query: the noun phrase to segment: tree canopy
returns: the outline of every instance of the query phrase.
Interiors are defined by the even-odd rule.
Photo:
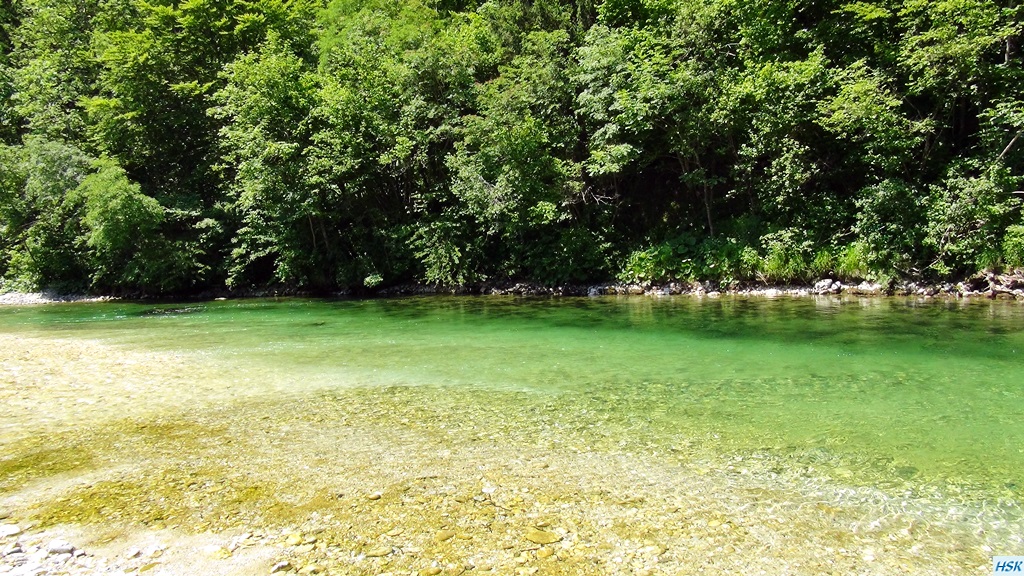
[[[612,279],[629,282],[848,279],[949,279],[991,269],[1024,267],[1024,141],[1024,71],[1020,46],[1024,8],[1014,0],[488,0],[17,0],[0,6],[0,289],[54,288],[156,294],[279,285],[324,291],[418,282],[459,285],[487,280],[528,280],[548,284]]]

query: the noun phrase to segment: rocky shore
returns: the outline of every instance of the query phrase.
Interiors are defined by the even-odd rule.
[[[109,296],[97,296],[81,294],[65,294],[49,291],[28,293],[16,292],[0,293],[0,305],[29,305],[53,303],[76,302],[95,302],[113,300],[117,298]]]
[[[293,574],[305,568],[304,574],[322,573],[323,567],[286,560],[294,547],[288,544],[288,535],[267,533],[231,535],[209,533],[196,536],[184,536],[168,530],[154,531],[141,530],[116,544],[104,543],[82,530],[55,529],[36,531],[8,523],[0,525],[0,574],[7,576],[92,576],[96,575],[121,576],[172,574]],[[71,541],[88,543],[80,547]]]
[[[930,283],[906,281],[885,284],[868,281],[854,282],[828,278],[822,278],[810,284],[772,284],[748,282],[721,283],[717,281],[628,284],[618,283],[545,285],[528,282],[493,282],[454,287],[418,283],[397,285],[375,290],[352,291],[346,290],[327,294],[298,290],[286,287],[257,289],[241,291],[212,291],[185,296],[189,299],[206,300],[230,298],[250,298],[304,296],[353,297],[390,297],[420,295],[492,295],[584,297],[633,295],[664,296],[686,295],[707,297],[734,296],[767,297],[795,297],[835,295],[862,296],[909,296],[951,299],[982,298],[1024,301],[1024,270],[1005,274],[985,273],[956,282]],[[115,297],[49,292],[26,293],[12,292],[0,294],[0,305],[29,305],[62,302],[93,302],[119,299]],[[147,300],[153,298],[145,295],[131,295],[128,299]]]
[[[66,574],[70,575],[103,574],[123,576],[128,573],[120,567],[111,566],[110,562],[87,552],[62,539],[55,539],[47,543],[41,540],[39,535],[30,536],[22,533],[22,528],[15,524],[0,524],[0,574],[15,576],[39,576],[45,574]]]
[[[596,284],[569,284],[552,287],[527,282],[482,284],[457,288],[413,284],[397,286],[381,290],[376,294],[383,296],[444,294],[477,294],[533,296],[577,296],[642,295],[655,296],[688,295],[714,297],[727,295],[760,297],[841,295],[860,296],[916,296],[930,298],[979,298],[1024,300],[1024,270],[1008,274],[989,273],[960,281],[934,284],[906,281],[885,285],[875,282],[849,282],[824,278],[807,285],[776,285],[760,283],[725,283],[710,281],[686,283],[676,282],[665,284],[624,284],[618,283]]]

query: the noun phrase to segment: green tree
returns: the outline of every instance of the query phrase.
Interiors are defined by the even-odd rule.
[[[0,4],[0,104],[0,143],[15,143],[19,130],[19,120],[11,103],[11,99],[14,92],[12,61],[14,46],[13,34],[18,27],[20,16],[20,3],[12,1]]]
[[[67,144],[50,141],[38,136],[26,137],[24,146],[0,148],[0,222],[4,278],[5,287],[31,291],[43,287],[71,290],[84,289],[88,282],[88,267],[81,249],[81,206],[71,194],[87,174],[91,159],[79,149]]]
[[[234,243],[229,281],[232,285],[262,283],[272,279],[281,282],[299,282],[308,279],[312,248],[314,254],[320,250],[322,232],[316,229],[309,188],[305,184],[306,161],[304,155],[310,146],[311,130],[309,118],[319,86],[315,72],[273,34],[259,51],[243,55],[227,66],[224,73],[227,83],[214,97],[215,106],[209,113],[225,123],[219,135],[224,159],[232,168],[231,209],[241,222]]]
[[[202,282],[206,274],[220,276],[232,224],[225,213],[221,175],[216,170],[221,155],[216,143],[220,126],[217,118],[208,114],[212,95],[223,85],[222,68],[243,51],[259,45],[271,31],[301,50],[310,50],[317,5],[311,1],[266,0],[259,2],[192,0],[180,3],[133,3],[134,16],[120,27],[101,30],[94,41],[101,66],[94,96],[84,100],[90,123],[89,132],[99,151],[116,159],[144,194],[157,200],[166,209],[159,233],[174,247],[172,260],[185,267],[177,277],[193,279],[182,287]]]
[[[129,287],[157,293],[181,287],[176,281],[179,261],[168,267],[168,255],[161,253],[169,247],[156,232],[164,217],[164,210],[156,200],[143,194],[138,184],[130,181],[122,168],[110,158],[102,158],[93,163],[93,172],[85,177],[70,196],[83,207],[84,242],[87,247],[93,288],[107,292],[122,290]]]
[[[529,32],[523,42],[523,52],[500,69],[500,75],[483,86],[478,95],[478,114],[464,116],[462,137],[448,163],[452,170],[453,215],[457,212],[464,227],[477,237],[475,255],[482,260],[464,262],[477,276],[522,277],[553,283],[578,279],[593,273],[603,265],[601,231],[585,231],[580,221],[588,215],[580,206],[582,192],[581,165],[575,158],[579,135],[572,109],[574,93],[564,79],[569,73],[569,37],[565,31],[545,32]],[[445,278],[443,269],[427,268],[433,280],[452,282],[458,278]]]
[[[80,101],[90,95],[99,68],[95,59],[92,44],[92,36],[96,19],[101,10],[101,4],[96,0],[22,0],[23,17],[13,36],[15,47],[12,75],[14,92],[12,96],[13,109],[25,121],[27,132],[54,140],[63,140],[85,148],[85,129],[87,122]]]

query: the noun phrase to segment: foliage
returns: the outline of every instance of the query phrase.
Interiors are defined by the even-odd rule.
[[[12,34],[17,28],[20,15],[20,3],[12,1],[0,4],[0,102],[6,103],[0,109],[0,144],[13,143],[16,139],[18,124],[18,118],[12,106],[8,105],[13,95],[14,87],[13,82],[12,57],[14,49]]]
[[[902,180],[890,179],[864,189],[857,200],[858,214],[854,229],[861,240],[859,246],[865,250],[864,256],[869,267],[876,270],[892,270],[908,275],[922,264],[914,259],[924,239],[925,211],[927,204],[927,196],[915,190]]]
[[[552,284],[620,279],[625,282],[724,281],[806,282],[825,275],[847,279],[952,278],[991,268],[1019,266],[1024,118],[1021,8],[1009,0],[791,1],[678,0],[388,1],[378,0],[18,0],[0,5],[0,268],[6,290],[46,287],[158,293],[277,284],[315,290],[373,290],[409,280],[461,286],[486,280],[529,280]]]
[[[1019,269],[1024,268],[1024,225],[1013,225],[1008,227],[1002,244],[1003,252],[1006,264],[1012,268]]]
[[[85,257],[79,240],[81,233],[81,207],[68,193],[77,187],[87,173],[91,159],[76,147],[31,136],[22,147],[5,149],[2,201],[3,248],[7,271],[5,278],[6,286],[29,289],[39,286],[52,286],[64,289],[81,289],[87,284]]]
[[[234,240],[229,283],[246,282],[245,277],[262,258],[271,260],[275,279],[284,280],[299,276],[314,229],[307,188],[303,187],[302,154],[310,139],[308,117],[313,106],[316,78],[306,70],[304,62],[274,35],[260,50],[240,57],[225,68],[226,86],[214,95],[215,106],[209,113],[226,124],[220,131],[220,144],[226,161],[232,166],[233,182],[231,188],[232,209],[241,223]],[[248,281],[265,282],[269,279],[255,277]]]
[[[101,3],[97,0],[22,0],[22,15],[20,24],[12,33],[13,44],[11,77],[13,92],[11,96],[12,111],[24,120],[28,132],[52,140],[67,140],[84,149],[85,132],[87,121],[78,101],[88,96],[98,70],[92,51],[91,40],[95,22],[101,9]]]
[[[164,218],[164,210],[157,201],[141,193],[139,184],[130,181],[121,167],[110,158],[101,158],[93,164],[94,172],[85,177],[72,194],[72,198],[80,201],[84,208],[82,222],[85,228],[84,238],[92,264],[94,286],[108,290],[115,289],[119,286],[136,286],[144,288],[163,288],[160,265],[163,259],[159,253],[162,238],[155,233]]]
[[[956,165],[942,183],[933,185],[929,208],[927,232],[924,241],[925,245],[935,251],[936,256],[930,267],[940,275],[963,274],[998,266],[1001,258],[1000,247],[1014,210],[1019,208],[1018,201],[1006,194],[996,178],[991,175],[979,176],[967,176],[965,166]]]

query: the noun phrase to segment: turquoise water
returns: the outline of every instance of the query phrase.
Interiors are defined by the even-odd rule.
[[[412,387],[436,392],[440,407],[489,397],[480,393],[495,390],[509,419],[528,427],[538,404],[554,405],[565,431],[584,442],[639,451],[682,451],[698,459],[702,454],[759,455],[784,468],[806,466],[853,484],[918,489],[937,487],[984,500],[1003,497],[1017,501],[1024,486],[1024,306],[1010,302],[917,302],[908,300],[623,298],[531,299],[496,297],[431,297],[383,300],[334,301],[291,299],[162,304],[114,303],[52,305],[0,308],[0,332],[103,340],[134,349],[199,352],[241,374],[246,385],[295,394],[336,389]]]

